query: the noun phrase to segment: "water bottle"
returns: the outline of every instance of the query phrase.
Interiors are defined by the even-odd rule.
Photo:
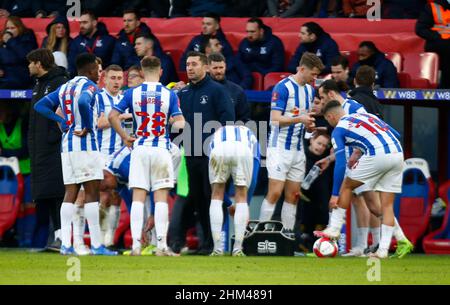
[[[318,165],[314,165],[308,173],[303,182],[302,183],[302,189],[307,190],[309,189],[312,183],[316,180],[320,173],[320,168]]]
[[[127,135],[128,135],[132,136],[133,134],[133,119],[129,118],[131,119],[125,119],[123,123],[124,127],[125,132],[126,130]]]

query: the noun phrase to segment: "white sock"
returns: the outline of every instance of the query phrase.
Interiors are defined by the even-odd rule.
[[[56,241],[57,239],[61,239],[61,230],[59,229],[57,230],[55,230],[54,233],[54,240]]]
[[[266,199],[264,199],[261,206],[259,220],[262,221],[266,221],[270,220],[273,214],[275,208],[275,204],[273,204],[269,203]]]
[[[151,230],[151,240],[150,244],[154,246],[157,246],[157,241],[156,232],[155,225]]]
[[[75,213],[75,207],[73,203],[63,202],[61,206],[60,212],[61,228],[61,237],[62,245],[67,248],[70,248],[72,244],[71,243],[71,225],[74,213]]]
[[[381,236],[381,232],[380,227],[373,227],[375,228],[370,228],[370,232],[372,236],[372,245],[376,245],[379,244]]]
[[[85,218],[84,213],[85,215],[84,207],[82,206],[74,205],[73,225],[73,243],[75,247],[82,245],[84,245],[84,241],[85,223]]]
[[[222,205],[223,201],[221,200],[211,200],[211,202],[209,210],[211,230],[212,235],[214,244],[214,250],[216,250],[223,251],[222,247],[221,232],[222,232],[223,220],[224,215],[223,214]]]
[[[137,201],[133,201],[130,213],[130,224],[133,243],[132,245],[132,249],[134,250],[141,247],[141,243],[140,241],[141,239],[144,220],[144,203]]]
[[[249,218],[249,210],[248,205],[245,201],[244,203],[236,203],[236,207],[234,217],[235,240],[233,249],[233,253],[235,251],[242,250],[242,245],[246,228]]]
[[[91,203],[86,203],[84,207],[86,219],[88,223],[89,232],[90,234],[91,246],[95,248],[101,247],[102,243],[102,236],[100,226],[99,207],[99,203],[97,202],[89,202]]]
[[[293,230],[294,228],[296,216],[296,205],[285,201],[283,203],[281,214],[281,218],[284,228],[289,230]]]
[[[107,221],[108,225],[107,228],[106,236],[108,236],[109,240],[105,240],[105,244],[110,245],[114,244],[114,234],[117,228],[119,222],[120,214],[120,208],[121,207],[112,205],[108,208],[107,213]]]
[[[167,247],[167,233],[169,221],[169,216],[168,203],[166,202],[156,202],[155,205],[155,216],[154,214],[155,222],[155,227],[157,238],[157,247],[160,249],[166,249]]]
[[[383,223],[381,226],[381,239],[379,248],[382,250],[384,250],[388,251],[390,247],[392,237],[394,229],[394,227],[384,225]]]
[[[369,228],[367,227],[359,227],[358,230],[358,241],[356,246],[359,248],[364,249],[366,249],[368,245],[368,238]]]
[[[337,208],[332,210],[332,211],[329,223],[329,227],[330,227],[339,231],[340,231],[344,222],[346,213],[346,209],[340,208],[339,207]]]
[[[396,217],[394,217],[395,223],[394,231],[393,234],[397,241],[403,240],[406,239],[406,236],[405,236],[403,231],[398,222]]]

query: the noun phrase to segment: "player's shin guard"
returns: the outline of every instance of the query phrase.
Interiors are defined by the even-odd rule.
[[[236,203],[236,207],[234,216],[235,236],[235,241],[233,249],[233,252],[240,250],[242,250],[242,245],[246,228],[249,218],[249,211],[248,204],[246,203]]]
[[[211,230],[214,244],[214,250],[223,251],[222,247],[221,236],[222,229],[223,223],[223,218],[222,201],[220,200],[211,200],[210,208],[209,210]]]
[[[381,224],[381,237],[379,249],[382,251],[386,251],[387,252],[389,250],[394,229],[394,227],[389,226]]]
[[[288,230],[293,230],[295,224],[296,212],[296,205],[285,201],[283,203],[281,214],[281,218],[284,228]]]
[[[130,217],[130,221],[131,231],[133,243],[132,248],[133,250],[137,249],[141,247],[141,241],[140,243],[141,238],[144,220],[144,203],[137,201],[133,201],[132,203]]]
[[[262,221],[266,221],[270,220],[273,214],[275,208],[275,204],[269,203],[265,198],[262,203],[260,213],[259,220]]]
[[[85,210],[85,214],[88,224],[90,236],[91,243],[92,247],[97,248],[101,246],[102,244],[102,236],[100,226],[99,207],[99,203],[97,202],[92,202],[90,203],[86,203],[84,208]]]
[[[63,202],[61,206],[60,212],[61,224],[61,237],[62,245],[67,248],[71,248],[71,227],[73,216],[75,212],[75,207],[73,203]]]
[[[73,243],[75,247],[82,245],[84,245],[84,240],[83,240],[85,229],[85,213],[84,208],[85,207],[74,204],[73,224]]]
[[[157,248],[163,250],[163,249],[167,249],[167,233],[169,221],[169,216],[168,203],[164,202],[156,202],[155,205],[155,227],[157,238]]]
[[[394,217],[395,223],[393,234],[397,241],[403,240],[407,238],[406,237],[403,231],[398,222],[396,217]]]
[[[111,205],[107,210],[106,221],[107,219],[107,227],[105,235],[105,246],[109,246],[114,244],[114,235],[119,222],[120,212],[120,208],[119,206]]]

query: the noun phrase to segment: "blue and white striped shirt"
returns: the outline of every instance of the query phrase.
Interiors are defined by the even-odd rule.
[[[96,84],[84,76],[77,76],[61,86],[56,90],[45,97],[38,102],[44,101],[54,108],[58,106],[62,109],[64,120],[69,129],[62,135],[61,152],[86,151],[98,151],[98,148],[94,126],[94,115],[95,95],[98,90]],[[74,135],[74,131],[82,131],[85,127],[89,132],[85,137],[79,137]]]
[[[310,84],[299,85],[292,76],[292,75],[280,81],[274,88],[272,92],[272,101],[271,110],[280,110],[284,116],[293,117],[300,115],[310,109],[314,98],[314,89]],[[294,150],[299,151],[303,149],[302,144],[302,140],[305,130],[303,123],[299,123],[288,126],[280,127],[271,123],[271,128],[268,145],[270,147],[278,147],[287,150]]]
[[[133,116],[133,130],[136,130],[137,139],[134,143],[134,147],[139,146],[145,146],[160,147],[170,149],[169,129],[169,118],[174,117],[178,115],[182,115],[179,105],[179,99],[175,93],[158,82],[145,82],[137,87],[127,90],[118,105],[113,108],[123,114],[128,108]]]
[[[332,141],[333,147],[336,153],[336,160],[334,176],[333,191],[333,195],[338,195],[345,174],[346,162],[345,156],[342,152],[345,147],[350,147],[357,148],[362,151],[364,155],[374,156],[377,155],[385,155],[393,153],[402,153],[403,151],[399,140],[400,134],[394,129],[376,116],[368,113],[362,114],[357,113],[343,116],[334,130],[332,134]]]
[[[119,134],[112,127],[101,129],[97,128],[97,138],[99,146],[99,150],[103,153],[109,155],[120,149],[122,146],[122,140]],[[102,112],[107,119],[110,112],[114,106],[119,104],[120,100],[124,97],[122,95],[112,96],[106,89],[102,89],[96,96],[96,103],[97,117],[101,117],[100,116]]]
[[[224,144],[232,142],[241,142],[243,147],[247,147],[252,152],[254,159],[260,160],[260,147],[257,139],[253,132],[248,128],[244,126],[234,126],[228,125],[220,128],[214,133],[213,138],[210,144],[210,151],[215,147]]]

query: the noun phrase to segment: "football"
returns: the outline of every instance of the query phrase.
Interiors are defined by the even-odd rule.
[[[337,255],[338,251],[338,247],[336,242],[335,241],[325,237],[324,237],[317,239],[313,246],[313,250],[317,257],[334,257]]]

